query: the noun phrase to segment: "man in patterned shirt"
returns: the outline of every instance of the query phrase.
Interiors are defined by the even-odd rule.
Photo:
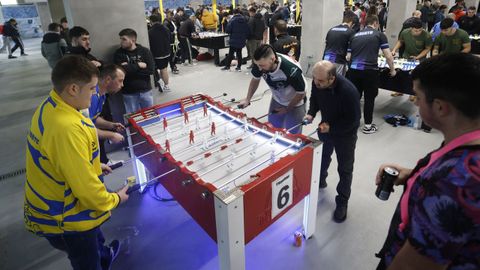
[[[413,170],[393,164],[381,165],[375,182],[379,183],[383,169],[387,166],[397,169],[400,173],[395,183],[397,185],[405,185],[405,191],[392,219],[388,235],[382,250],[376,255],[382,259],[377,269],[480,269],[479,251],[480,247],[480,107],[478,103],[480,93],[477,88],[472,87],[480,76],[480,59],[470,54],[457,53],[448,55],[442,55],[431,58],[420,64],[412,73],[417,101],[421,117],[428,124],[442,132],[444,139],[442,146],[419,161]]]

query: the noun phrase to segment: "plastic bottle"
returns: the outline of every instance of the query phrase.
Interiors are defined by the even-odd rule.
[[[414,128],[414,129],[419,130],[421,127],[421,119],[419,114],[417,113],[415,117]]]

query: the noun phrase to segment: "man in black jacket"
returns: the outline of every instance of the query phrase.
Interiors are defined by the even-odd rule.
[[[193,63],[191,48],[191,44],[190,39],[194,36],[195,32],[195,27],[194,23],[196,19],[195,15],[191,15],[190,18],[182,22],[180,26],[178,31],[178,35],[179,43],[182,55],[181,56],[181,61],[183,64],[187,60],[190,65],[194,64]]]
[[[150,20],[152,26],[148,32],[151,51],[154,58],[156,69],[154,73],[155,80],[160,92],[164,91],[168,92],[170,91],[169,84],[169,77],[167,69],[170,57],[171,47],[170,49],[171,34],[170,30],[165,26],[161,23],[161,19],[160,15],[151,15]],[[159,82],[160,78],[163,80],[164,84],[163,89]]]
[[[144,108],[151,107],[153,104],[153,97],[151,89],[150,75],[154,73],[155,65],[152,54],[149,49],[142,46],[136,43],[137,38],[137,34],[133,29],[127,28],[119,32],[121,48],[117,49],[114,54],[114,63],[123,67],[126,72],[124,83],[122,90],[123,97],[126,113],[132,113]]]
[[[326,179],[328,175],[328,168],[330,164],[333,151],[335,150],[338,163],[339,182],[337,186],[336,207],[333,217],[334,221],[338,222],[342,222],[346,219],[348,202],[350,196],[356,143],[357,139],[357,130],[360,124],[360,98],[359,93],[354,85],[342,75],[336,73],[336,68],[333,63],[323,60],[315,64],[312,72],[313,78],[309,110],[303,121],[311,122],[318,112],[321,112],[322,120],[318,127],[318,135],[323,144],[321,167],[319,188],[323,188],[327,187]]]
[[[16,20],[12,18],[4,25],[3,35],[7,36],[8,37],[15,43],[14,47],[12,47],[10,53],[8,56],[9,60],[17,57],[13,56],[14,51],[20,48],[21,52],[21,56],[27,56],[27,55],[24,51],[24,46],[20,36],[20,34],[17,27],[17,22]]]
[[[89,32],[84,28],[79,26],[75,26],[69,30],[69,36],[71,39],[71,46],[69,46],[67,50],[67,54],[83,56],[89,60],[98,68],[102,66],[102,63],[94,56],[90,53],[91,49],[90,44],[90,39]]]
[[[476,14],[476,6],[472,6],[468,8],[467,13],[467,14],[461,17],[458,22],[460,28],[466,31],[469,35],[473,35],[480,34],[480,19]]]
[[[296,38],[289,35],[287,31],[287,25],[286,21],[282,20],[278,20],[275,24],[275,35],[277,39],[273,45],[274,49],[278,53],[284,54],[289,56],[297,61],[299,60],[300,56],[300,47],[301,49],[300,42]]]
[[[260,46],[262,42],[265,38],[266,30],[267,29],[265,21],[261,13],[257,13],[256,8],[252,6],[249,10],[249,15],[250,17],[248,23],[250,30],[250,35],[247,41],[247,47],[248,55],[252,60],[252,64],[250,68],[253,66],[253,55],[256,49]]]
[[[178,48],[176,43],[177,27],[174,21],[173,22],[174,15],[172,10],[168,10],[166,14],[166,17],[163,24],[169,29],[171,33],[170,46],[170,52],[169,63],[173,74],[177,74],[180,72],[179,71],[176,65],[176,55]]]

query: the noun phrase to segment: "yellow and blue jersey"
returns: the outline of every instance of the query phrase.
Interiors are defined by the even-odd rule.
[[[47,98],[37,109],[33,116],[29,133],[27,137],[26,168],[25,198],[24,207],[24,219],[27,229],[39,235],[47,235],[86,231],[99,226],[110,217],[110,210],[118,206],[120,199],[118,194],[108,192],[100,177],[102,172],[100,166],[98,142],[96,130],[91,120],[72,107],[65,103],[56,92],[52,90]]]
[[[88,110],[89,110],[89,116],[95,124],[97,118],[99,117],[102,111],[102,109],[106,99],[106,95],[101,95],[99,89],[98,84],[96,88],[96,93],[92,95],[91,102],[91,104]]]

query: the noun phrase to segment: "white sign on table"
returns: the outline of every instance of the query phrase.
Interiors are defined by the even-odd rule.
[[[274,218],[285,209],[292,205],[293,199],[293,171],[292,169],[274,181],[272,183],[272,213],[271,218]]]

